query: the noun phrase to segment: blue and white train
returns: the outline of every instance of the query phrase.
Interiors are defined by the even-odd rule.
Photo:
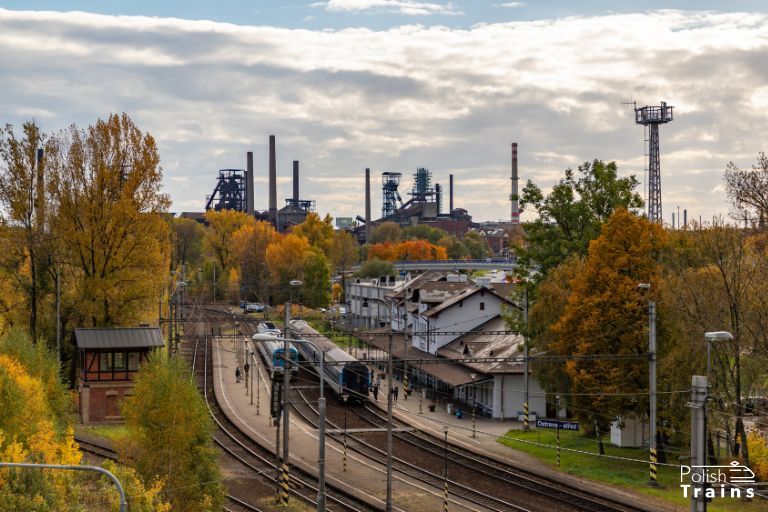
[[[324,353],[324,376],[326,383],[337,396],[347,393],[351,401],[361,402],[368,400],[368,395],[371,384],[371,373],[367,365],[342,350],[327,338],[311,327],[304,320],[294,320],[290,323],[292,332],[299,338],[304,337],[319,347]],[[319,368],[320,354],[312,345],[305,343],[298,343],[298,349],[303,359],[307,360],[318,372]]]
[[[263,359],[273,378],[277,375],[283,375],[284,369],[284,346],[283,341],[259,341],[254,343],[255,347]],[[298,359],[299,353],[292,343],[288,343],[288,354],[291,362],[290,367],[291,378],[293,379],[298,372]]]

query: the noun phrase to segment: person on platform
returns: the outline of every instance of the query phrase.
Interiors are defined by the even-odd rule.
[[[379,388],[378,384],[374,384],[373,388],[372,389],[373,396],[375,401],[378,401],[378,396]]]
[[[399,389],[399,388],[396,384],[393,388],[393,398],[396,403],[398,399]]]
[[[239,366],[238,366],[235,371],[236,381],[238,384],[241,380],[241,371]]]

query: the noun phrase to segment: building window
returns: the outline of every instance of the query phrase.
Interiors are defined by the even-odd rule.
[[[485,310],[485,306],[484,302],[480,302],[479,304],[479,308],[481,311]]]
[[[140,356],[141,354],[137,352],[128,353],[128,371],[138,371],[139,367]]]
[[[115,370],[123,371],[126,370],[126,360],[125,353],[121,352],[115,352],[114,355],[114,366]]]
[[[99,353],[99,371],[105,372],[112,371],[113,357],[113,353]]]

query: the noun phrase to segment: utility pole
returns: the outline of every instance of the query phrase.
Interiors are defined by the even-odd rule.
[[[283,374],[283,452],[282,479],[282,501],[284,505],[288,505],[289,475],[288,461],[289,457],[289,393],[290,375],[289,366],[290,362],[289,355],[289,328],[291,317],[291,300],[285,304],[285,330],[283,342],[283,355],[284,359]]]
[[[707,380],[706,376],[693,375],[692,380],[692,388],[691,401],[687,404],[692,410],[691,439],[691,484],[690,488],[691,496],[691,512],[707,512],[707,502],[704,494],[706,490],[705,478],[706,474],[706,462],[705,451],[706,441],[705,426],[706,420]],[[698,481],[702,483],[694,484],[693,471],[699,473]]]
[[[524,419],[523,430],[529,430],[530,426],[529,425],[529,342],[528,329],[529,331],[528,314],[529,307],[528,298],[528,288],[526,282],[524,304],[524,320],[525,324],[524,343]]]
[[[649,359],[650,423],[650,476],[649,485],[654,486],[658,486],[657,477],[657,403],[656,354],[657,350],[656,343],[656,306],[654,301],[649,301]]]

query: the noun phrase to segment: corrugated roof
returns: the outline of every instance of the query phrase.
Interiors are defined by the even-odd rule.
[[[438,364],[443,358],[435,356],[427,352],[423,351],[412,346],[408,348],[407,358],[410,360],[419,359],[426,363],[420,366],[421,371],[433,376],[451,386],[457,386],[467,384],[472,382],[472,374],[477,372],[472,369],[462,364],[451,361],[445,361]],[[393,349],[392,354],[394,359],[403,359],[405,354],[404,339],[402,333],[393,333]],[[376,347],[384,351],[388,350],[388,336],[372,336],[371,343]],[[385,330],[378,329],[371,331],[379,334],[386,333]],[[417,365],[413,362],[409,364]]]
[[[495,334],[491,335],[478,333],[483,331],[503,331],[507,329],[505,322],[501,316],[497,316],[477,328],[477,333],[470,331],[437,350],[437,354],[442,357],[455,359],[468,358],[466,359],[495,358],[498,360],[488,362],[469,362],[463,363],[468,367],[485,374],[494,374],[523,373],[525,364],[517,359],[522,357],[524,338],[518,334]],[[504,358],[510,360],[500,362],[497,358]]]
[[[76,328],[75,332],[76,344],[79,349],[123,349],[157,347],[164,347],[164,342],[159,327],[132,327],[130,328]]]

